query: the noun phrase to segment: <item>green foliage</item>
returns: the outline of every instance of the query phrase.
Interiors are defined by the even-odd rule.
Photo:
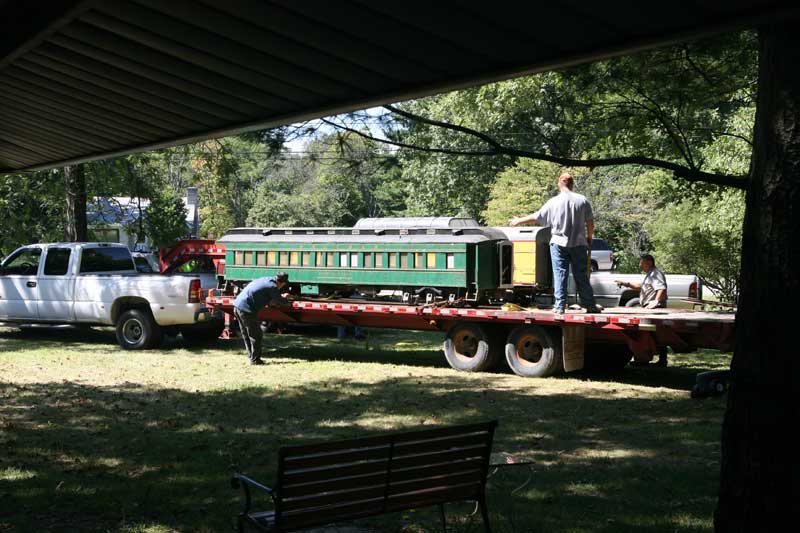
[[[551,163],[529,159],[520,159],[514,166],[507,169],[499,174],[490,191],[490,197],[482,216],[488,226],[507,226],[512,217],[525,215],[533,212],[543,205],[547,200],[558,192],[556,180],[560,172],[560,166]]]
[[[165,191],[151,198],[150,204],[144,212],[143,221],[143,227],[145,234],[156,247],[160,248],[171,244],[188,233],[188,228],[186,222],[187,211],[182,201],[171,191]],[[145,236],[139,235],[139,241],[143,242]]]
[[[43,171],[29,174],[7,175],[0,175],[0,256],[10,253],[19,246],[39,242],[57,242],[64,239],[64,214],[66,205],[63,174],[59,171]]]
[[[755,82],[757,78],[757,43],[753,32],[743,32],[663,48],[555,72],[544,73],[404,103],[402,109],[427,118],[478,130],[506,147],[561,157],[584,158],[646,156],[698,169],[740,175],[745,174],[749,163]],[[516,164],[509,156],[458,155],[466,152],[481,153],[491,152],[492,146],[477,137],[428,124],[411,122],[401,136],[402,142],[429,149],[451,150],[455,155],[408,150],[400,150],[404,178],[409,184],[409,213],[414,214],[475,214],[484,212],[492,184],[504,170]],[[675,195],[704,193],[710,190],[702,185],[690,186],[682,180],[675,180]],[[620,240],[643,240],[633,234]]]
[[[280,226],[351,226],[361,217],[391,216],[405,210],[403,187],[399,183],[399,169],[396,159],[376,143],[347,132],[319,137],[308,145],[309,156],[303,157],[291,157],[278,164],[268,179],[258,187],[254,203],[248,214],[247,224],[251,226],[271,227]]]
[[[713,289],[723,301],[735,302],[739,289],[739,271],[741,252],[742,226],[744,211],[744,195],[740,191],[725,190],[694,200],[684,200],[676,204],[668,205],[661,209],[647,226],[652,238],[659,265],[671,272],[692,272],[700,276],[705,285]]]

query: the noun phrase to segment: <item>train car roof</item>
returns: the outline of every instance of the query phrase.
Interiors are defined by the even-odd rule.
[[[378,217],[376,218],[363,218],[358,220],[354,227],[358,229],[388,229],[411,228],[434,229],[448,229],[468,227],[481,227],[474,218],[448,217]]]
[[[428,228],[410,227],[365,229],[361,228],[233,228],[216,242],[222,243],[275,242],[330,243],[414,243],[473,243],[507,239],[503,233],[494,228],[472,226],[468,227],[444,228]]]

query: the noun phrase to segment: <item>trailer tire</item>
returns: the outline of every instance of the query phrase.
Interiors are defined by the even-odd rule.
[[[487,371],[493,368],[499,360],[498,343],[493,341],[492,336],[483,328],[477,324],[462,322],[457,323],[448,330],[443,346],[444,355],[450,366],[457,370],[471,372]]]
[[[516,374],[523,377],[546,377],[563,371],[563,360],[561,346],[556,335],[544,328],[534,325],[518,326],[511,331],[507,339],[505,350],[506,359],[511,370]]]
[[[119,344],[123,349],[130,350],[139,350],[157,347],[162,342],[162,333],[160,328],[149,313],[140,309],[131,309],[122,313],[118,319],[116,325],[116,336]]]

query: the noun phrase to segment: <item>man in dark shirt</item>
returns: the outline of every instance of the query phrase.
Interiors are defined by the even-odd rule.
[[[274,278],[268,277],[260,278],[252,281],[241,291],[234,301],[234,315],[239,322],[244,343],[252,365],[263,365],[264,363],[261,357],[262,333],[257,315],[258,311],[274,302],[278,304],[286,304],[287,300],[282,296],[288,289],[288,275],[280,271]]]

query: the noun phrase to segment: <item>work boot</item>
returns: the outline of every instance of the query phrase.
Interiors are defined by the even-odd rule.
[[[589,307],[586,308],[586,313],[593,313],[595,314],[602,313],[603,309],[601,306],[597,305]]]
[[[553,313],[558,315],[562,315],[565,313],[565,309],[563,308],[558,307],[554,307],[552,310]]]
[[[654,364],[653,362],[653,366],[660,367],[666,367],[668,366],[668,362],[667,355],[665,354],[661,354],[658,359]]]
[[[265,363],[262,359],[258,358],[259,359],[252,359],[250,362],[251,365],[265,365]]]

